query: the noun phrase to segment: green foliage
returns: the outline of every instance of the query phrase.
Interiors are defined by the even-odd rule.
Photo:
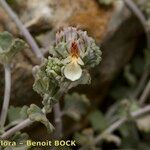
[[[48,57],[48,62],[46,66],[46,72],[48,77],[54,79],[54,80],[58,80],[58,82],[61,78],[61,75],[62,71],[61,73],[61,68],[64,66],[62,62],[57,58]]]
[[[50,48],[50,54],[53,56],[50,56],[46,59],[43,62],[40,66],[36,66],[33,70],[35,81],[33,87],[33,89],[43,97],[43,102],[42,102],[46,111],[46,112],[50,112],[53,104],[55,104],[58,100],[57,96],[58,96],[59,91],[61,93],[66,92],[71,88],[76,86],[80,84],[89,84],[90,82],[90,75],[88,72],[89,67],[93,67],[98,64],[101,60],[101,54],[102,54],[98,46],[96,45],[94,40],[90,37],[88,37],[87,33],[77,29],[76,28],[68,27],[69,28],[64,28],[62,31],[57,33],[56,36],[56,44]],[[85,66],[82,68],[80,67],[81,64]],[[66,84],[70,86],[65,86]],[[77,37],[79,38],[77,41]],[[76,117],[79,118],[79,116]],[[74,36],[71,35],[73,34]]]
[[[51,96],[53,96],[56,92],[58,87],[58,83],[56,79],[54,79],[54,75],[55,71],[51,70],[51,74],[50,71],[50,65],[49,65],[50,63],[46,58],[43,63],[42,63],[40,67],[36,68],[35,79],[34,86],[33,84],[33,89],[42,96],[45,96],[43,95],[47,94]]]
[[[44,114],[42,110],[40,109],[42,108],[40,108],[34,104],[31,104],[30,107],[27,112],[29,116],[30,120],[35,121],[36,121],[40,122],[46,126],[48,132],[51,133],[54,129],[53,125],[50,123],[46,116],[46,114]]]
[[[89,115],[88,118],[92,126],[92,127],[94,130],[99,132],[100,131],[104,130],[108,125],[108,124],[107,120],[106,120],[104,115],[103,115],[101,111],[97,110],[92,111]]]
[[[122,141],[121,148],[133,148],[135,149],[139,147],[140,143],[140,141],[138,133],[135,122],[133,120],[129,120],[128,122],[119,128],[120,133],[122,138]],[[128,140],[131,139],[133,140]]]
[[[138,103],[134,100],[126,99],[124,99],[119,102],[117,102],[108,109],[108,111],[105,116],[107,121],[109,122],[109,124],[113,123],[115,120],[123,117],[131,118],[131,116],[129,116],[129,113],[137,111],[139,108]]]
[[[86,66],[87,64],[87,68],[89,66],[90,67],[94,67],[100,63],[101,59],[102,52],[101,52],[100,48],[96,45],[94,40],[92,38],[91,43],[89,47],[87,47],[87,53],[86,51],[87,55],[86,54],[84,58],[83,59]]]
[[[128,116],[129,114],[129,113],[137,111],[139,108],[138,103],[134,100],[123,99],[119,104],[117,110],[118,115],[121,117],[127,117],[125,116],[130,117]]]
[[[2,32],[4,33],[0,33],[0,43],[1,51],[8,49],[11,44],[12,44],[13,40],[13,37],[10,33],[6,32]]]
[[[146,19],[149,19],[150,17],[150,4],[149,0],[145,0],[145,1],[141,3],[141,0],[135,0],[138,5],[139,6],[141,10],[145,12],[148,18]]]
[[[50,58],[46,59],[45,59],[43,63],[39,66],[34,68],[34,73],[35,81],[33,85],[33,89],[43,97],[43,101],[42,102],[44,106],[45,110],[47,113],[51,111],[53,104],[56,103],[54,96],[60,89],[60,88],[63,84],[63,78],[61,76],[61,67],[60,61],[56,58],[57,59],[48,57]]]
[[[19,122],[27,118],[28,116],[27,115],[27,111],[28,107],[26,106],[21,107],[23,108],[19,107],[10,106],[10,107],[8,111],[8,118],[9,122],[14,122],[15,121]]]
[[[17,144],[17,146],[12,146],[14,147],[9,146],[4,149],[5,150],[26,150],[30,149],[30,147],[26,145],[26,142],[29,138],[28,134],[24,133],[16,132],[18,133],[14,133],[16,134],[12,137],[12,141],[15,141]]]
[[[68,94],[66,95],[64,99],[65,103],[64,110],[63,109],[64,114],[65,114],[70,117],[77,121],[79,121],[83,115],[85,115],[90,104],[90,102],[86,96],[84,95],[79,95],[78,93],[74,93],[70,95]]]
[[[83,133],[75,133],[74,138],[77,142],[78,144],[84,147],[82,150],[98,150],[95,145],[94,142],[94,131],[91,129],[86,129],[81,132]]]
[[[79,80],[75,81],[70,84],[70,82],[66,80],[62,74],[62,70],[61,66],[63,65],[59,59],[49,57],[49,58],[44,60],[40,67],[35,67],[34,70],[35,81],[33,87],[33,89],[43,97],[43,104],[47,112],[50,111],[53,104],[56,103],[57,99],[56,100],[55,95],[58,91],[62,89],[66,91],[65,92],[69,89],[64,85],[69,84],[69,88],[71,88],[76,86],[80,84],[89,84],[90,82],[90,76],[88,72],[87,71],[83,71],[83,75]],[[61,89],[60,88],[61,86]]]
[[[20,39],[14,39],[12,35],[10,33],[6,32],[2,32],[1,34],[0,32],[0,63],[5,64],[6,64],[10,63],[14,56],[20,51],[24,49],[25,49],[26,45],[24,41]]]
[[[77,126],[81,127],[75,135],[75,139],[81,147],[85,147],[85,150],[101,150],[103,141],[114,143],[118,148],[136,150],[149,150],[150,148],[149,140],[150,124],[150,119],[149,115],[136,120],[131,117],[130,113],[138,110],[139,107],[137,99],[132,99],[132,94],[139,83],[138,82],[144,70],[149,69],[150,63],[150,50],[146,49],[146,50],[141,49],[139,54],[139,51],[133,56],[131,62],[127,57],[126,62],[129,61],[123,72],[112,85],[110,95],[107,96],[108,100],[104,105],[99,105],[89,113],[87,113],[93,102],[91,104],[87,97],[78,93],[68,94],[64,97],[64,108],[61,115],[66,115],[78,122]],[[9,124],[4,129],[0,129],[0,133],[3,133],[23,120],[29,117],[30,120],[40,122],[46,126],[48,132],[52,132],[54,128],[47,118],[45,114],[51,112],[54,104],[57,103],[61,96],[68,91],[68,90],[81,84],[89,84],[91,80],[89,69],[100,63],[102,52],[93,39],[87,35],[87,33],[75,28],[70,27],[60,30],[56,35],[56,42],[49,50],[50,55],[43,61],[41,65],[35,67],[33,70],[35,80],[34,83],[33,88],[42,98],[43,110],[34,104],[29,107],[25,106],[23,108],[11,106],[8,111],[8,118]],[[12,58],[20,51],[26,47],[25,42],[19,39],[14,39],[12,35],[7,32],[0,33],[0,63],[5,64],[11,63]],[[128,121],[116,130],[118,131],[109,134],[103,131],[108,127],[112,125],[112,123],[119,119],[127,117]],[[145,1],[144,5],[140,7],[150,22],[150,4],[149,0],[133,0],[140,2],[139,5]],[[106,68],[103,68],[98,75],[109,74],[109,68],[107,65],[112,62],[116,62],[120,56],[121,53],[114,53],[119,57],[115,57],[111,60],[108,60],[104,63]],[[25,133],[17,133],[10,139],[15,141],[24,143],[30,137]],[[115,1],[116,0],[98,0],[104,9],[104,14]],[[24,144],[16,147],[8,147],[4,150],[26,150],[29,148]],[[125,38],[128,44],[123,46],[128,47],[135,48],[136,39],[133,43],[125,34]],[[102,133],[102,140],[95,146],[95,135],[99,134]],[[109,78],[110,79],[102,79],[105,83],[101,85],[110,85],[111,79],[113,79],[111,72]],[[110,107],[104,115],[100,110],[101,106],[107,107],[108,103]],[[90,129],[83,129],[82,120],[83,117],[85,117],[86,128],[90,126]],[[75,72],[79,77],[74,80],[71,78],[67,78],[68,73],[73,77]],[[65,67],[72,64],[73,68],[66,70],[68,71],[65,75]],[[125,14],[125,23],[121,24],[121,26],[126,24],[127,18],[129,14]],[[14,5],[19,3],[9,0],[9,3]],[[116,63],[112,63],[116,72],[122,68],[116,69],[115,68]],[[116,13],[120,13],[120,8],[116,7]],[[112,58],[111,54],[106,50],[106,57],[110,55]],[[72,148],[60,147],[58,149],[70,149]],[[109,11],[112,12],[115,10],[108,10],[108,16],[110,15]],[[140,46],[145,46],[143,42]],[[26,7],[30,7],[30,5],[26,5]],[[146,24],[150,27],[150,23]],[[120,31],[119,27],[116,31]],[[113,102],[114,106],[110,106]],[[73,124],[75,128],[77,124]],[[108,18],[106,17],[105,24]],[[68,137],[72,136],[73,132]],[[32,25],[36,27],[36,24]],[[76,66],[78,70],[75,69]],[[94,95],[92,95],[95,100]],[[148,138],[145,136],[148,135]]]

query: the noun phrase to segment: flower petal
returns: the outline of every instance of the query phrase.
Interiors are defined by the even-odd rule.
[[[64,69],[64,74],[66,78],[72,81],[78,80],[80,78],[82,74],[82,70],[80,66],[81,65],[76,64],[78,63],[72,62],[68,64],[67,64]]]
[[[79,64],[83,66],[84,64],[84,63],[80,57],[79,57],[77,61],[78,63]]]
[[[69,56],[67,58],[62,61],[66,64],[71,62],[72,58],[73,57]]]

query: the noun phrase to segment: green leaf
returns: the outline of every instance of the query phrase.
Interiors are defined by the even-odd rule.
[[[120,102],[116,102],[114,105],[109,108],[106,115],[105,115],[107,120],[109,121],[109,124],[113,123],[115,120],[123,117],[127,117],[131,119],[132,119],[131,115],[129,114],[132,112],[134,112],[138,110],[139,108],[137,101],[137,100],[126,99],[122,99]]]
[[[17,147],[12,146],[14,147],[10,146],[7,147],[3,150],[27,150],[31,148],[25,145],[20,145],[22,146],[15,146]]]
[[[89,100],[88,99],[85,95],[80,95],[76,93],[74,93],[70,95],[68,93],[65,97],[65,100],[64,113],[72,118],[77,121],[79,121],[81,119],[82,115],[85,115],[87,111],[88,107],[90,104]]]
[[[51,133],[54,129],[53,125],[50,123],[46,116],[42,111],[41,108],[40,108],[34,104],[31,104],[30,107],[27,112],[28,112],[28,113],[30,120],[35,121],[41,122],[41,123],[45,125],[49,133]]]
[[[134,112],[138,110],[139,108],[138,104],[136,100],[124,99],[123,99],[118,106],[117,113],[120,117],[126,117],[127,115],[127,118],[130,112]]]
[[[76,142],[80,145],[84,147],[84,149],[89,150],[97,150],[96,146],[94,142],[94,133],[93,129],[90,128],[88,129],[83,130],[81,133],[76,132],[78,133],[75,133],[74,138]]]
[[[105,129],[108,125],[108,123],[105,118],[101,111],[97,110],[95,110],[89,114],[88,118],[92,126],[95,131],[101,131]]]
[[[13,147],[11,146],[6,147],[4,150],[26,150],[30,149],[30,147],[26,145],[26,141],[30,138],[29,137],[27,133],[22,133],[19,132],[15,133],[16,134],[12,137],[12,141],[14,141],[18,144],[14,147],[13,145]],[[24,144],[19,144],[22,143]]]
[[[84,129],[81,133],[77,133],[79,132],[75,133],[74,139],[75,138],[77,142],[78,143],[82,145],[85,145],[87,143],[91,143],[92,144],[93,143],[94,145],[94,133],[93,129],[89,128],[88,129]]]
[[[136,124],[137,123],[133,120],[130,119],[118,129],[120,132],[122,139],[122,143],[124,143],[127,139],[128,143],[129,144],[134,144],[139,142],[139,136]],[[131,139],[132,138],[132,140],[128,140]]]
[[[11,34],[7,32],[2,32],[4,33],[0,33],[0,63],[5,64],[7,64],[11,62],[11,61],[17,53],[25,48],[26,48],[26,44],[23,40],[19,39],[14,39]]]
[[[2,50],[4,50],[8,49],[11,44],[13,40],[13,37],[10,33],[6,32],[2,32],[4,33],[0,33],[0,46]]]
[[[19,132],[15,133],[16,134],[12,137],[12,141],[13,140],[17,142],[23,142],[29,139],[29,137],[27,133],[24,133]]]
[[[33,89],[43,97],[45,93],[46,94],[50,96],[49,97],[53,96],[54,94],[55,93],[56,93],[58,87],[58,83],[57,80],[54,79],[52,75],[51,77],[47,75],[46,69],[47,69],[48,60],[46,58],[41,65],[37,67],[37,66],[33,69],[36,70],[34,75],[35,79],[34,86],[33,84]]]
[[[27,118],[27,111],[28,107],[26,106],[21,107],[23,108],[19,107],[10,106],[9,110],[8,111],[8,119],[10,123],[16,121],[20,122],[21,121]]]

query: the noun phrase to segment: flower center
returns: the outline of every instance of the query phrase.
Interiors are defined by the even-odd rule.
[[[78,46],[76,42],[72,42],[70,52],[71,50],[71,56],[73,59],[77,59],[79,56],[79,51]]]

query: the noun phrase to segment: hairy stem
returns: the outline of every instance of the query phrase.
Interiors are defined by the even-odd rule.
[[[23,24],[15,13],[10,7],[5,0],[0,0],[2,6],[8,14],[13,21],[14,21],[19,29],[22,33],[25,38],[31,47],[34,53],[36,54],[37,58],[39,58],[41,60],[44,58],[42,53],[39,48],[36,42],[25,26]],[[62,128],[61,111],[59,105],[59,101],[54,107],[55,120],[56,126],[56,132],[58,132],[60,137],[61,137],[62,133]],[[26,121],[25,121],[23,125],[19,126],[20,124],[17,126],[16,126],[13,128],[9,130],[8,135],[13,133],[15,133],[13,132],[17,130],[18,129],[16,128],[21,129],[27,126],[24,124],[30,125],[29,120],[28,120]],[[4,136],[5,138],[5,133]],[[7,136],[7,133],[6,134]],[[57,136],[58,138],[58,135]]]
[[[0,138],[1,139],[6,139],[10,137],[15,133],[18,131],[19,131],[32,124],[33,122],[29,119],[27,119],[25,120],[12,128],[5,132]]]
[[[113,132],[125,123],[127,123],[125,122],[129,119],[127,117],[123,117],[125,118],[119,119],[119,120],[115,122],[109,127],[99,135],[95,138],[95,144],[96,144],[102,140],[104,134],[109,134]],[[135,112],[131,113],[131,117],[135,118],[135,119],[145,114],[150,112],[150,105],[147,106],[143,107],[145,108],[142,108]]]
[[[29,119],[27,119],[25,120],[12,128],[7,131],[2,135],[1,134],[0,139],[6,139],[10,137],[15,133],[18,131],[19,131],[25,128],[33,123],[34,122]],[[69,86],[67,83],[66,85],[65,85],[61,88],[60,89],[56,94],[57,99],[60,99],[63,93],[64,94],[69,88],[70,83]],[[60,114],[57,119],[58,121],[60,119],[61,121],[61,112],[59,112]],[[43,110],[42,108],[43,113],[46,113],[44,108]],[[59,110],[55,110],[56,112]],[[58,129],[56,128],[56,130],[60,130]],[[59,136],[60,138],[61,133]],[[68,85],[68,89],[67,86],[67,84]],[[56,109],[55,107],[57,106],[53,107]],[[56,118],[55,119],[56,121]]]
[[[138,98],[142,91],[148,79],[150,72],[148,68],[146,68],[142,76],[136,89],[132,96],[134,98]]]
[[[32,36],[20,20],[16,14],[10,7],[7,3],[6,0],[0,0],[0,2],[2,6],[5,10],[11,19],[14,21],[18,28],[22,33],[25,38],[31,47],[34,53],[36,54],[37,58],[41,59],[41,60],[43,59],[43,55],[38,46],[36,42]]]
[[[55,124],[56,130],[54,134],[54,138],[58,139],[62,137],[62,120],[61,115],[62,117],[60,107],[60,103],[59,102],[55,104],[54,107],[54,114],[55,118],[54,116],[55,120]]]
[[[10,137],[15,133],[18,131],[19,131],[29,126],[34,122],[29,119],[26,119],[20,123],[7,131],[1,136],[0,135],[0,139],[6,139]],[[45,109],[42,109],[43,113],[45,113]]]
[[[140,98],[139,97],[139,101],[140,105],[143,105],[145,101],[148,97],[150,94],[150,80],[149,80]]]
[[[6,2],[5,0],[0,0],[2,6],[6,11],[10,17],[16,24],[20,31],[22,32],[23,36],[24,36],[31,47],[34,53],[36,54],[37,58],[41,59],[41,60],[43,59],[43,55],[40,50],[36,42],[32,36],[23,24],[15,13],[9,6]],[[54,108],[55,117],[57,118],[55,118],[56,122],[56,130],[58,130],[60,132],[61,132],[61,128],[63,127],[58,127],[58,129],[57,129],[58,123],[57,124],[58,120],[60,120],[59,123],[60,124],[61,124],[61,115],[57,115],[60,114],[61,114],[60,108],[58,107],[59,105],[59,103],[55,105]],[[12,133],[19,127],[19,129],[21,129],[25,127],[26,126],[25,124],[29,125],[29,120],[25,121],[23,125],[21,123],[21,126],[19,126],[20,124],[18,126],[14,127],[15,128],[9,131],[11,132],[7,132],[9,133],[7,134]],[[61,126],[62,126],[62,125],[58,125]]]
[[[15,121],[14,121],[5,126],[4,131],[5,131],[18,124],[22,122],[23,121],[19,121],[17,120]]]
[[[147,21],[144,15],[141,10],[140,10],[134,2],[133,0],[124,0],[124,1],[127,6],[139,20],[141,23],[144,29],[146,36],[147,43],[147,47],[150,51],[150,37],[149,30],[147,26]],[[137,98],[141,92],[149,76],[149,71],[150,73],[149,69],[146,69],[143,74],[141,78],[138,86],[132,97],[135,98]]]
[[[123,118],[122,118],[116,121],[106,129],[100,134],[95,138],[94,143],[95,145],[100,143],[103,138],[103,137],[105,134],[109,134],[113,132],[123,125],[125,123],[127,123],[125,122],[129,120],[127,119],[129,118],[125,117]],[[144,108],[139,109],[139,110],[132,113],[131,112],[131,117],[136,119],[137,118],[138,118],[143,115],[147,113],[150,113],[150,105],[147,105],[149,106],[145,106]],[[83,147],[78,150],[84,150],[88,148],[88,146],[83,146]]]
[[[7,115],[8,108],[10,99],[11,87],[11,72],[10,65],[4,65],[5,75],[5,84],[4,99],[3,104],[1,112],[0,121],[0,126],[3,127],[4,127]]]
[[[150,48],[150,37],[147,26],[147,21],[144,15],[134,2],[131,0],[124,0],[124,1],[127,6],[135,15],[139,20],[143,26],[143,28],[144,28],[147,40],[147,46],[149,50]]]
[[[55,100],[58,101],[54,106],[54,118],[56,119],[54,119],[56,127],[56,130],[54,134],[54,138],[58,139],[62,137],[62,127],[63,129],[62,120],[62,113],[60,108],[60,104],[59,100],[62,95],[66,93],[69,89],[71,84],[71,82],[67,82],[69,83],[64,83],[61,87],[59,91],[55,96]]]

